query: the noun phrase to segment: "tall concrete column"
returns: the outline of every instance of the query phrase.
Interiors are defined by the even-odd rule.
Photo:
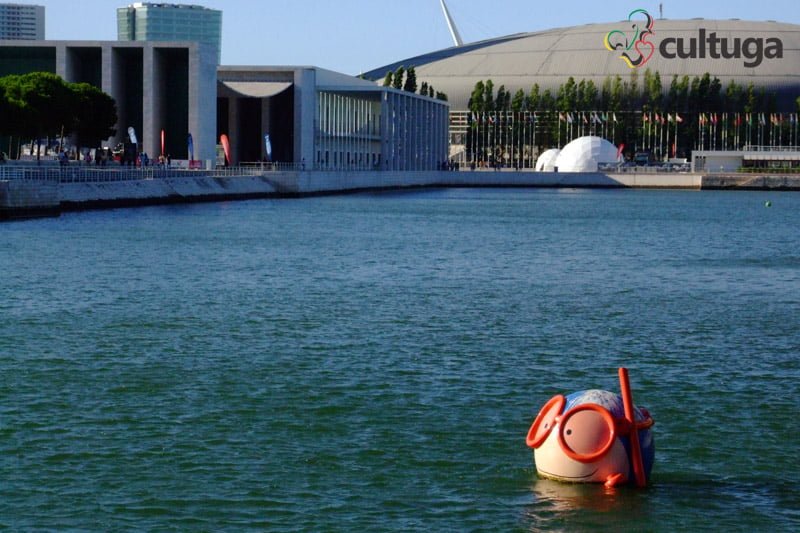
[[[312,69],[300,69],[295,72],[294,81],[294,158],[296,163],[305,161],[307,169],[314,158],[314,118],[316,114],[316,72]]]
[[[237,146],[238,148],[239,114],[239,99],[234,96],[228,99],[228,131],[227,133],[231,148],[231,152],[230,156],[232,165],[238,164],[239,160]]]
[[[161,154],[159,134],[162,99],[160,95],[163,84],[163,71],[155,48],[149,42],[143,49],[143,131],[138,133],[139,139],[139,149],[148,153],[152,157]]]
[[[216,109],[217,89],[217,52],[213,46],[207,44],[193,43],[191,50],[198,50],[194,55],[190,53],[189,62],[189,106],[188,129],[193,138],[195,159],[200,161],[215,160],[216,156],[216,150],[217,114],[212,110]]]

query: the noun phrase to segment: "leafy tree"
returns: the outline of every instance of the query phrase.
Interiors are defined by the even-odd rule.
[[[539,85],[538,84],[534,84],[528,96],[528,109],[535,110],[540,110],[540,102],[541,98]]]
[[[435,95],[435,98],[438,100],[444,101],[448,101],[448,97],[447,96],[444,92],[438,91],[437,91]]]
[[[85,83],[79,84],[72,84],[72,88],[76,102],[74,123],[71,129],[77,136],[79,146],[98,146],[101,141],[117,135],[114,126],[118,121],[116,105],[113,99],[96,87]]]
[[[559,111],[565,112],[575,110],[576,106],[577,86],[574,79],[571,75],[565,84],[560,87],[557,93],[557,106]]]
[[[596,104],[598,97],[598,92],[597,88],[595,84],[592,80],[588,80],[585,84],[583,92],[582,101],[582,107],[586,110],[593,110]]]
[[[611,98],[612,84],[610,76],[606,76],[601,87],[600,96],[600,107],[603,109],[609,109],[611,104]]]
[[[556,104],[555,98],[554,98],[550,89],[546,89],[541,98],[540,102],[540,110],[551,111],[555,110]]]
[[[417,82],[415,67],[411,66],[408,70],[407,69],[405,82],[403,88],[406,92],[416,93],[418,87]]]
[[[611,110],[616,112],[621,110],[624,96],[624,86],[621,78],[618,74],[613,81],[611,92],[610,105]]]
[[[116,105],[113,99],[95,87],[88,84],[78,84],[68,83],[53,73],[35,72],[29,74],[8,76],[0,80],[0,133],[34,139],[61,134],[76,134],[79,141],[93,145],[116,134],[114,127],[117,121]]]
[[[478,81],[475,85],[471,94],[469,101],[469,107],[471,111],[476,112],[485,112],[484,101],[484,96],[485,86],[483,81]]]
[[[495,111],[504,111],[508,109],[508,103],[510,100],[510,96],[503,84],[498,88],[497,95],[495,101]]]
[[[69,132],[72,125],[71,113],[74,109],[75,101],[74,94],[63,80],[55,74],[42,72],[35,72],[22,75],[9,77],[4,83],[6,95],[12,103],[12,109],[16,108],[11,120],[6,126],[12,133],[31,138],[38,138],[53,134],[63,128]]]
[[[399,90],[403,89],[403,85],[405,70],[403,66],[399,66],[396,70],[394,74],[393,84],[392,87]]]
[[[393,85],[393,72],[391,71],[387,71],[386,75],[383,82],[383,86],[386,87],[392,87]]]
[[[518,112],[523,111],[526,107],[526,96],[523,90],[519,89],[514,95],[511,103],[511,107],[514,112]]]
[[[494,94],[494,86],[493,81],[490,79],[485,82],[484,88],[484,110],[489,112],[495,109]]]
[[[423,81],[420,86],[419,93],[420,95],[427,96],[428,94],[428,83],[424,81]]]

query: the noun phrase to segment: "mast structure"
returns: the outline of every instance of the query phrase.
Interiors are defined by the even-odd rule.
[[[440,0],[440,2],[444,15],[446,19],[449,30],[455,46],[461,46],[464,44],[460,34],[450,13],[446,5],[445,0]]]

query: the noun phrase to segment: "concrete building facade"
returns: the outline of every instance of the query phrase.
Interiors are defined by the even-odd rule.
[[[0,44],[0,76],[40,71],[56,73],[68,82],[86,82],[99,88],[116,100],[118,114],[117,135],[107,141],[109,146],[125,141],[128,127],[133,127],[137,134],[140,148],[152,157],[161,153],[161,132],[164,131],[166,153],[177,159],[188,158],[187,137],[193,135],[195,160],[214,160],[216,153],[215,138],[216,114],[203,103],[213,102],[216,96],[216,60],[213,49],[204,44],[195,42],[39,41],[5,41]]]
[[[176,41],[180,42],[197,41],[213,47],[216,53],[217,63],[221,63],[222,15],[222,11],[211,9],[196,5],[156,3],[143,3],[139,2],[117,9],[118,41]]]
[[[24,4],[0,4],[0,40],[43,40],[45,37],[45,10],[44,6]]]
[[[220,67],[218,73],[217,136],[228,135],[232,149],[232,163],[259,161],[290,162],[309,170],[378,170],[417,171],[438,169],[448,156],[448,104],[444,102],[402,91],[378,86],[370,82],[316,67]],[[271,154],[267,154],[266,135],[270,140]]]

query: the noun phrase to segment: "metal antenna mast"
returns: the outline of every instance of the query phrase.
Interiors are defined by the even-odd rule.
[[[456,46],[461,46],[464,44],[460,34],[450,13],[446,5],[445,0],[440,0],[441,6],[448,25],[448,27],[455,45]]]

